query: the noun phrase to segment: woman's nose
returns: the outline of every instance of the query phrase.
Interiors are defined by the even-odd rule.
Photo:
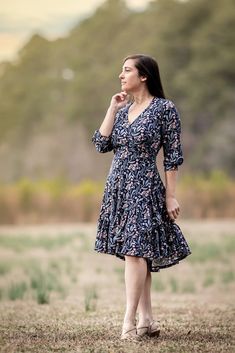
[[[122,79],[123,77],[123,72],[121,72],[119,76],[119,79]]]

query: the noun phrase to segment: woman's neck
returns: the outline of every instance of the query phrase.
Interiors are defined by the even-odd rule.
[[[133,93],[133,99],[136,105],[141,105],[152,99],[153,97],[149,92],[145,90],[145,91]]]

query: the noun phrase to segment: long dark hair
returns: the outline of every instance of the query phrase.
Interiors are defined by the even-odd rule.
[[[135,60],[135,66],[137,69],[140,76],[143,76],[147,78],[146,83],[148,89],[150,94],[157,97],[161,98],[165,98],[165,96],[161,81],[159,69],[158,65],[155,59],[147,55],[141,54],[133,54],[135,55],[131,55],[127,56],[124,60],[124,64],[126,60],[131,59]]]

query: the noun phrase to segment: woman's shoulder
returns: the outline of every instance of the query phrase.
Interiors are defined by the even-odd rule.
[[[165,98],[160,97],[156,97],[155,102],[155,104],[159,104],[160,102],[160,105],[163,110],[163,111],[168,110],[173,108],[174,109],[176,108],[175,104],[172,100]]]

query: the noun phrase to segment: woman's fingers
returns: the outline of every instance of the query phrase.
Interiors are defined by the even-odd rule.
[[[174,220],[178,217],[180,210],[178,206],[177,208],[176,208],[172,210],[168,210],[168,213],[171,219]]]
[[[117,107],[119,108],[123,107],[127,102],[129,100],[127,99],[128,97],[126,92],[121,92],[113,96],[113,98]]]
[[[127,97],[127,93],[123,91],[123,92],[120,93],[116,95],[118,101],[124,101],[126,98]]]
[[[178,204],[177,200],[173,197],[168,197],[167,199],[166,197],[166,201],[167,211],[169,216],[172,221],[173,221],[178,217],[180,210],[179,204]]]
[[[110,106],[114,107],[115,109],[119,109],[126,105],[128,101],[128,96],[126,92],[124,91],[118,93],[114,95],[113,94],[110,104]]]

